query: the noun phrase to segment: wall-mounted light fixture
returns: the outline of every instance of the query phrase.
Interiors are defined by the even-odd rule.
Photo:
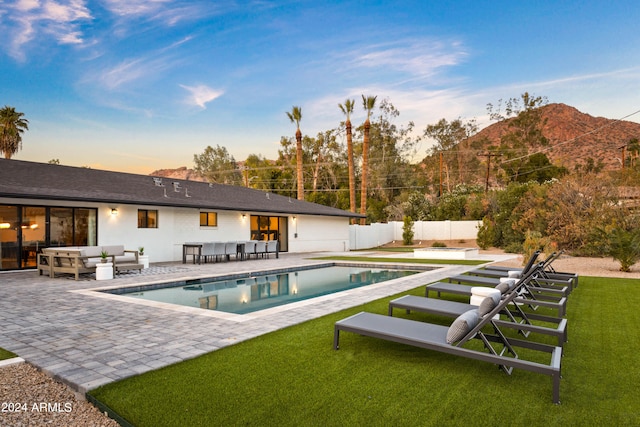
[[[293,222],[294,221],[296,221],[296,219],[297,219],[295,215],[292,217]]]
[[[118,211],[117,208],[112,208],[111,211],[111,216],[116,216],[118,215]]]
[[[240,215],[242,216],[241,217],[243,221],[246,219],[246,214],[244,213]]]
[[[0,223],[0,229],[9,229],[11,225],[11,224],[7,222],[2,222],[4,223]]]

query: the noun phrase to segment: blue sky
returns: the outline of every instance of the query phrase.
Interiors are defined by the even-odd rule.
[[[349,97],[357,101],[352,121],[357,125],[364,120],[361,94],[388,98],[400,112],[397,124],[415,123],[417,134],[440,119],[476,119],[483,126],[487,125],[486,104],[518,96],[525,91],[573,106],[588,114],[618,119],[640,110],[640,5],[636,1],[365,1],[315,1],[21,0],[0,0],[0,105],[12,105],[30,121],[30,130],[23,136],[23,148],[14,159],[44,162],[57,157],[62,164],[140,173],[163,168],[193,167],[193,155],[202,153],[207,145],[223,145],[239,161],[253,153],[276,159],[281,136],[294,136],[295,127],[284,114],[294,105],[302,106],[301,130],[308,135],[333,128],[344,118],[337,105]],[[627,118],[640,123],[640,113]],[[421,143],[421,156],[430,144]]]

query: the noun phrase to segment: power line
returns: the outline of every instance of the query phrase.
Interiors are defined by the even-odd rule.
[[[588,132],[582,134],[573,138],[548,147],[546,147],[536,152],[527,154],[526,155],[510,159],[509,159],[501,163],[507,163],[529,157],[535,154],[539,154],[552,149],[559,146],[575,141],[583,137],[597,132],[603,129],[614,125],[636,114],[640,113],[640,109],[623,117],[612,121]]]

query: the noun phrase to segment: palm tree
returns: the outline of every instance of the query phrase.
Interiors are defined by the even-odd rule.
[[[16,111],[14,107],[5,106],[4,108],[0,109],[0,152],[3,152],[5,159],[9,159],[21,149],[22,136],[20,135],[26,130],[28,130],[28,120],[23,118],[24,114]]]
[[[293,106],[291,112],[286,112],[287,115],[291,122],[296,124],[297,129],[295,134],[296,138],[297,176],[297,200],[304,200],[304,191],[303,168],[302,137],[299,125],[302,117],[301,107],[297,106]]]
[[[363,126],[364,126],[363,146],[362,170],[361,191],[361,202],[360,213],[366,216],[367,205],[367,185],[368,163],[369,140],[370,122],[370,117],[376,101],[377,96],[370,96],[366,97],[362,94],[363,107],[367,112],[367,116]],[[361,225],[366,225],[366,218],[361,218]]]
[[[348,163],[349,179],[350,210],[352,212],[356,212],[356,202],[355,179],[355,173],[353,152],[352,131],[352,125],[350,120],[350,116],[353,112],[355,101],[353,100],[347,99],[344,104],[338,104],[340,109],[346,116],[345,126],[346,130]]]

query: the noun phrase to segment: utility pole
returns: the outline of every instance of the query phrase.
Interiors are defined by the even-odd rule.
[[[623,171],[625,167],[625,157],[627,145],[626,144],[617,148],[622,150],[622,161],[621,159],[622,166]]]
[[[443,184],[442,180],[443,168],[443,154],[444,153],[440,152],[439,161],[440,180],[439,189],[439,197],[442,197],[443,191]]]
[[[489,152],[485,153],[479,153],[478,156],[487,158],[487,167],[486,178],[485,189],[485,193],[488,192],[489,180],[490,174],[490,170],[491,158],[500,156],[500,154],[492,153]]]

